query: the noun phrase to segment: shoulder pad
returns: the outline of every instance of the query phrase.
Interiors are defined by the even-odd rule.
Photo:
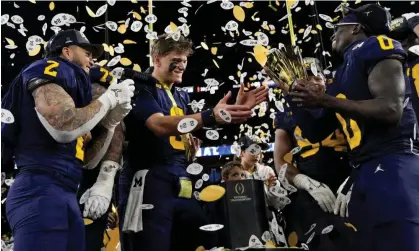
[[[378,36],[374,36],[370,37],[366,40],[354,46],[352,49],[357,58],[361,60],[368,71],[369,70],[376,65],[375,64],[382,60],[392,58],[400,60],[401,62],[405,62],[407,55],[403,49],[401,44],[397,41],[382,35]]]
[[[25,69],[22,73],[22,80],[24,85],[27,90],[29,90],[28,86],[31,81],[31,91],[35,85],[33,81],[37,82],[39,84],[51,83],[55,83],[59,85],[64,87],[74,82],[75,76],[74,70],[64,62],[58,60],[50,59],[43,59],[34,62]]]
[[[90,69],[89,75],[90,77],[91,83],[96,83],[101,85],[107,88],[111,83],[113,79],[113,76],[111,75],[109,70],[103,67],[97,66],[99,67],[94,67]]]

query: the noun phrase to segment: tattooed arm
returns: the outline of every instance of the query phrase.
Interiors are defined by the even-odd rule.
[[[124,140],[124,134],[123,129],[121,123],[113,130],[109,130],[104,127],[100,127],[100,132],[97,137],[93,138],[91,142],[86,150],[85,161],[86,165],[85,166],[86,169],[91,169],[96,167],[102,159],[102,157],[105,162],[106,160],[113,161],[119,163],[121,159],[122,151],[122,144]],[[97,99],[100,96],[107,90],[104,87],[98,84],[92,84],[92,90],[93,100]]]
[[[98,124],[101,119],[105,116],[111,107],[102,100],[96,100],[87,106],[82,108],[76,108],[73,100],[62,87],[56,84],[46,84],[35,89],[32,93],[35,103],[35,107],[38,117],[45,128],[56,141],[60,143],[68,143],[75,140],[79,137],[86,134]]]

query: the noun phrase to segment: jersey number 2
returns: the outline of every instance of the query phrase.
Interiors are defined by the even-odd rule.
[[[106,83],[106,80],[109,74],[109,71],[108,70],[104,68],[100,68],[100,72],[103,72],[104,74],[100,80],[101,82]]]
[[[170,136],[169,140],[172,147],[177,150],[185,150],[185,146],[182,140],[180,135],[176,136]],[[184,115],[183,110],[178,107],[174,106],[170,109],[170,116],[182,116]]]
[[[57,72],[52,69],[54,69],[58,67],[59,65],[59,63],[55,61],[51,60],[49,60],[46,62],[50,64],[45,68],[44,73],[45,75],[49,75],[50,76],[55,77],[57,76]]]
[[[84,151],[83,147],[84,143],[84,139],[83,137],[79,137],[78,139],[77,137],[76,146],[76,158],[81,159],[79,160],[84,161]]]

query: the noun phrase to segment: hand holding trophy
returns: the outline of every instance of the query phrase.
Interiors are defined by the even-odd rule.
[[[264,67],[264,69],[267,74],[279,87],[286,95],[291,91],[298,80],[303,79],[307,79],[306,68],[302,58],[300,49],[297,47],[285,46],[278,49],[274,49],[270,51],[267,57],[267,61]]]

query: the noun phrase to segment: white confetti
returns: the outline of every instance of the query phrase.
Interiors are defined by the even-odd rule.
[[[219,139],[219,135],[218,131],[214,130],[209,130],[207,131],[206,132],[206,137],[211,140],[217,140]]]
[[[13,59],[15,57],[15,53],[13,53],[10,55],[10,59]]]
[[[143,25],[143,23],[142,22],[137,20],[138,21],[134,21],[131,25],[131,27],[130,27],[133,32],[137,32],[140,31]]]
[[[286,15],[277,21],[280,22],[288,18],[289,15],[288,14]]]
[[[16,24],[22,24],[24,21],[22,17],[18,15],[15,15],[11,17],[11,21]]]
[[[98,17],[102,16],[106,11],[107,10],[107,6],[109,5],[105,4],[99,8],[96,12],[95,16]]]
[[[141,204],[140,207],[140,209],[145,210],[149,210],[154,208],[154,205],[150,204]]]
[[[328,22],[333,22],[333,20],[330,16],[323,14],[319,14],[319,17],[325,21]]]
[[[120,54],[124,53],[124,48],[123,44],[119,43],[118,42],[118,47],[115,47],[114,50],[116,53]]]
[[[258,32],[254,35],[257,35],[258,43],[264,45],[264,46],[268,46],[269,42],[269,37],[265,34],[261,32]]]
[[[154,24],[157,20],[157,16],[153,14],[150,14],[145,17],[145,21],[150,24]]]
[[[204,175],[203,173],[202,180],[204,181],[208,181],[209,179],[209,175],[205,173]]]
[[[305,39],[310,33],[312,29],[312,25],[311,25],[307,27],[304,32],[303,39]]]
[[[200,174],[202,172],[203,168],[203,166],[198,163],[193,163],[189,165],[186,170],[189,174],[196,175]]]
[[[116,0],[107,0],[107,3],[112,6],[116,3]]]
[[[287,191],[281,187],[279,186],[270,186],[268,190],[274,195],[278,197],[288,196],[287,195]]]
[[[330,29],[334,29],[335,25],[331,24],[333,23],[327,22],[326,22],[325,26]]]
[[[225,25],[225,29],[229,31],[234,31],[238,29],[238,23],[236,21],[232,20],[230,21]]]
[[[220,4],[221,8],[225,9],[223,10],[228,10],[233,8],[234,6],[234,4],[230,1],[224,1]]]
[[[187,23],[187,19],[183,18],[185,17],[180,17],[179,16],[178,21],[182,23]]]
[[[225,44],[227,47],[232,47],[237,43],[232,43],[228,42]]]
[[[43,23],[45,24],[42,26],[43,35],[45,36],[45,35],[47,28],[47,23]]]
[[[413,53],[419,56],[419,45],[415,45],[411,47],[408,49],[408,50]]]
[[[203,180],[201,179],[200,179],[196,181],[195,185],[195,189],[197,189],[201,188],[203,184]]]
[[[262,236],[262,240],[265,242],[269,240],[272,240],[272,237],[269,231],[265,231]]]
[[[409,98],[408,96],[404,101],[403,108],[405,108],[408,104],[410,99]]]
[[[7,14],[3,14],[1,17],[1,25],[2,25],[6,24],[9,20],[9,15]]]
[[[291,154],[294,155],[301,151],[301,147],[299,146],[296,147],[291,150]]]
[[[206,225],[199,227],[199,228],[204,231],[217,231],[223,228],[224,226],[225,225],[217,224],[208,224],[210,225]]]
[[[183,134],[188,133],[194,130],[198,124],[198,122],[196,119],[190,118],[184,118],[178,123],[177,130],[181,133]]]
[[[323,234],[327,234],[331,232],[333,229],[334,228],[333,225],[329,225],[329,226],[323,229],[321,233]]]
[[[116,79],[120,79],[122,77],[124,70],[124,68],[122,67],[116,67],[118,68],[114,68],[111,73],[113,77],[114,76]]]
[[[246,152],[250,153],[252,155],[258,155],[260,154],[262,149],[260,148],[262,147],[257,144],[253,144],[249,146],[246,150]]]
[[[185,1],[185,0],[181,2],[181,4],[187,7],[193,7],[187,2],[189,1]]]
[[[231,114],[227,111],[223,109],[220,109],[218,112],[220,117],[221,117],[222,120],[228,123],[231,123]]]
[[[117,23],[113,21],[107,21],[105,24],[106,27],[112,31],[116,31],[118,27]]]
[[[117,56],[116,56],[109,61],[107,65],[108,67],[112,67],[119,63],[120,59],[121,61],[121,56],[119,55]]]
[[[7,123],[9,124],[14,122],[14,117],[12,113],[8,110],[2,108],[1,111],[1,122],[3,123]]]
[[[198,191],[194,191],[193,194],[195,198],[195,199],[199,201],[200,200],[199,195],[200,197],[200,193]]]
[[[251,248],[258,247],[262,247],[264,246],[260,240],[254,235],[252,235],[249,240],[249,247],[253,247]]]

